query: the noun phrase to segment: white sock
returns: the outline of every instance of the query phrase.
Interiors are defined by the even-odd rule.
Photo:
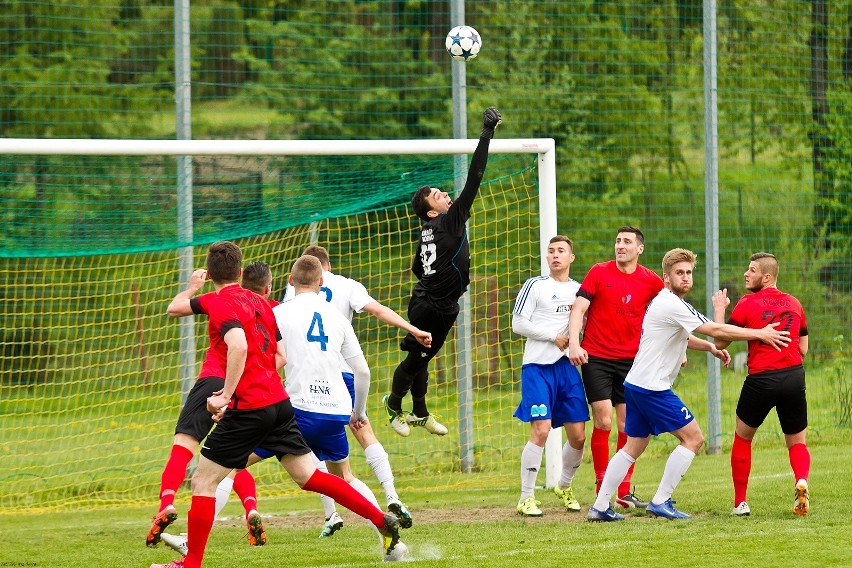
[[[537,476],[541,466],[542,459],[544,448],[528,440],[522,452],[520,473],[521,481],[521,500],[532,497],[534,493]]]
[[[389,461],[389,457],[381,443],[377,442],[364,449],[364,454],[368,464],[372,469],[378,481],[382,486],[386,495],[386,499],[398,499],[398,495],[395,489],[394,478]]]
[[[610,502],[612,495],[616,492],[618,487],[625,477],[631,465],[635,463],[635,459],[621,449],[611,458],[608,465],[598,494],[593,507],[599,511],[605,511],[611,507]]]
[[[215,518],[217,518],[226,505],[233,488],[234,481],[231,477],[226,477],[218,484],[215,494]]]
[[[562,449],[562,470],[559,483],[560,488],[565,488],[571,486],[575,474],[581,463],[584,452],[583,448],[577,449],[573,448],[567,440]]]
[[[353,478],[351,482],[349,482],[350,486],[372,503],[372,504],[378,508],[381,508],[378,503],[377,499],[371,489],[363,482],[357,478]]]
[[[670,455],[667,461],[660,484],[656,493],[652,499],[652,503],[659,505],[670,498],[680,481],[687,471],[696,454],[682,445],[678,445]]]

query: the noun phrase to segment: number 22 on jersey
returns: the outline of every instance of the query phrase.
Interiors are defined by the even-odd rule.
[[[326,352],[329,338],[324,332],[322,317],[318,312],[314,312],[312,320],[306,336],[308,342],[316,342],[320,343],[321,350]]]
[[[432,265],[436,259],[436,247],[434,243],[429,243],[427,244],[421,244],[420,257],[423,268],[423,276],[434,274],[436,272],[432,267]]]

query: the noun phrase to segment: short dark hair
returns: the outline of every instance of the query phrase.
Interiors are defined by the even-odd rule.
[[[324,247],[317,245],[310,245],[304,250],[303,255],[307,255],[315,257],[324,265],[330,265],[330,258],[328,252]]]
[[[631,233],[635,234],[637,239],[639,243],[644,245],[645,238],[643,233],[638,227],[632,226],[626,226],[628,225],[620,227],[617,231],[617,234],[622,233]]]
[[[549,244],[557,242],[563,242],[567,243],[573,253],[574,248],[572,240],[568,237],[563,235],[556,235],[550,239]]]
[[[774,254],[763,252],[752,254],[749,260],[758,264],[762,273],[772,275],[772,277],[777,279],[779,272],[779,266],[776,258]]]
[[[428,198],[431,194],[432,186],[428,185],[424,185],[415,192],[412,198],[412,208],[415,213],[421,220],[426,221],[430,220],[428,214],[432,209],[428,202]]]
[[[309,255],[303,255],[296,260],[293,265],[291,271],[291,276],[293,287],[307,287],[317,285],[321,281],[322,275],[322,267],[320,261],[316,257]]]
[[[208,275],[215,284],[220,284],[236,282],[239,280],[242,261],[242,253],[240,248],[232,242],[228,241],[219,241],[210,245],[206,261],[206,267]]]
[[[261,261],[254,261],[246,266],[243,272],[241,284],[243,287],[261,295],[265,293],[267,287],[271,285],[272,279],[272,274],[268,264]]]

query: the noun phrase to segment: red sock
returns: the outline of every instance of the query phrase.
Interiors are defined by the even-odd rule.
[[[625,477],[621,484],[619,485],[617,495],[620,498],[630,493],[630,489],[632,476],[635,466],[635,462],[631,464]],[[626,444],[628,436],[625,432],[619,431],[617,438],[617,445],[616,449],[619,450]]]
[[[182,446],[178,445],[173,445],[161,477],[160,500],[160,512],[168,506],[173,505],[176,492],[185,479],[187,467],[193,456],[193,452]]]
[[[734,488],[734,507],[746,501],[747,490],[752,460],[752,441],[746,440],[735,433],[731,453],[731,465],[732,477]]]
[[[256,485],[255,480],[248,470],[243,469],[234,478],[233,490],[239,497],[245,509],[246,515],[257,508]]]
[[[796,482],[800,479],[808,479],[811,462],[811,456],[805,443],[799,443],[789,447],[789,458]]]
[[[187,542],[188,553],[184,560],[183,568],[201,568],[205,550],[214,521],[215,513],[215,497],[199,496],[193,496],[188,514]]]
[[[341,478],[334,475],[328,474],[317,470],[302,488],[304,490],[315,492],[329,497],[344,507],[368,520],[378,528],[384,527],[384,513],[376,507]]]
[[[593,464],[596,480],[596,494],[600,489],[600,485],[606,471],[609,459],[609,439],[610,431],[599,429],[596,426],[593,430],[590,443],[590,447],[592,454]]]

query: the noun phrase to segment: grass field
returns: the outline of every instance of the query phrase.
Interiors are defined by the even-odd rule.
[[[675,494],[679,507],[695,516],[689,521],[671,522],[635,514],[619,524],[585,523],[585,512],[593,496],[593,472],[585,462],[574,482],[585,511],[574,515],[558,508],[556,498],[540,488],[537,497],[543,501],[544,518],[524,520],[515,513],[518,491],[515,479],[499,489],[478,489],[474,473],[461,489],[450,491],[406,491],[403,495],[414,516],[415,526],[402,534],[413,553],[412,565],[443,567],[465,566],[508,567],[583,565],[679,566],[717,568],[728,566],[765,567],[850,566],[847,499],[852,492],[852,457],[847,449],[820,445],[812,448],[811,515],[803,519],[790,514],[793,482],[785,450],[780,445],[755,451],[749,497],[753,515],[748,518],[730,518],[732,495],[728,455],[699,455]],[[152,507],[123,507],[119,509],[0,516],[1,541],[0,566],[87,568],[94,566],[146,567],[152,562],[165,562],[176,555],[164,546],[151,550],[143,545]],[[331,539],[317,540],[323,516],[317,496],[308,493],[281,499],[265,499],[259,495],[270,542],[263,548],[250,548],[246,542],[238,504],[231,500],[213,531],[205,564],[212,567],[319,566],[370,566],[380,563],[375,534],[348,511],[341,511],[347,526]],[[639,495],[651,497],[664,466],[665,455],[640,457],[634,478]],[[181,516],[171,532],[186,530],[187,491],[177,505]],[[375,480],[367,477],[361,460],[353,465],[372,486]]]

